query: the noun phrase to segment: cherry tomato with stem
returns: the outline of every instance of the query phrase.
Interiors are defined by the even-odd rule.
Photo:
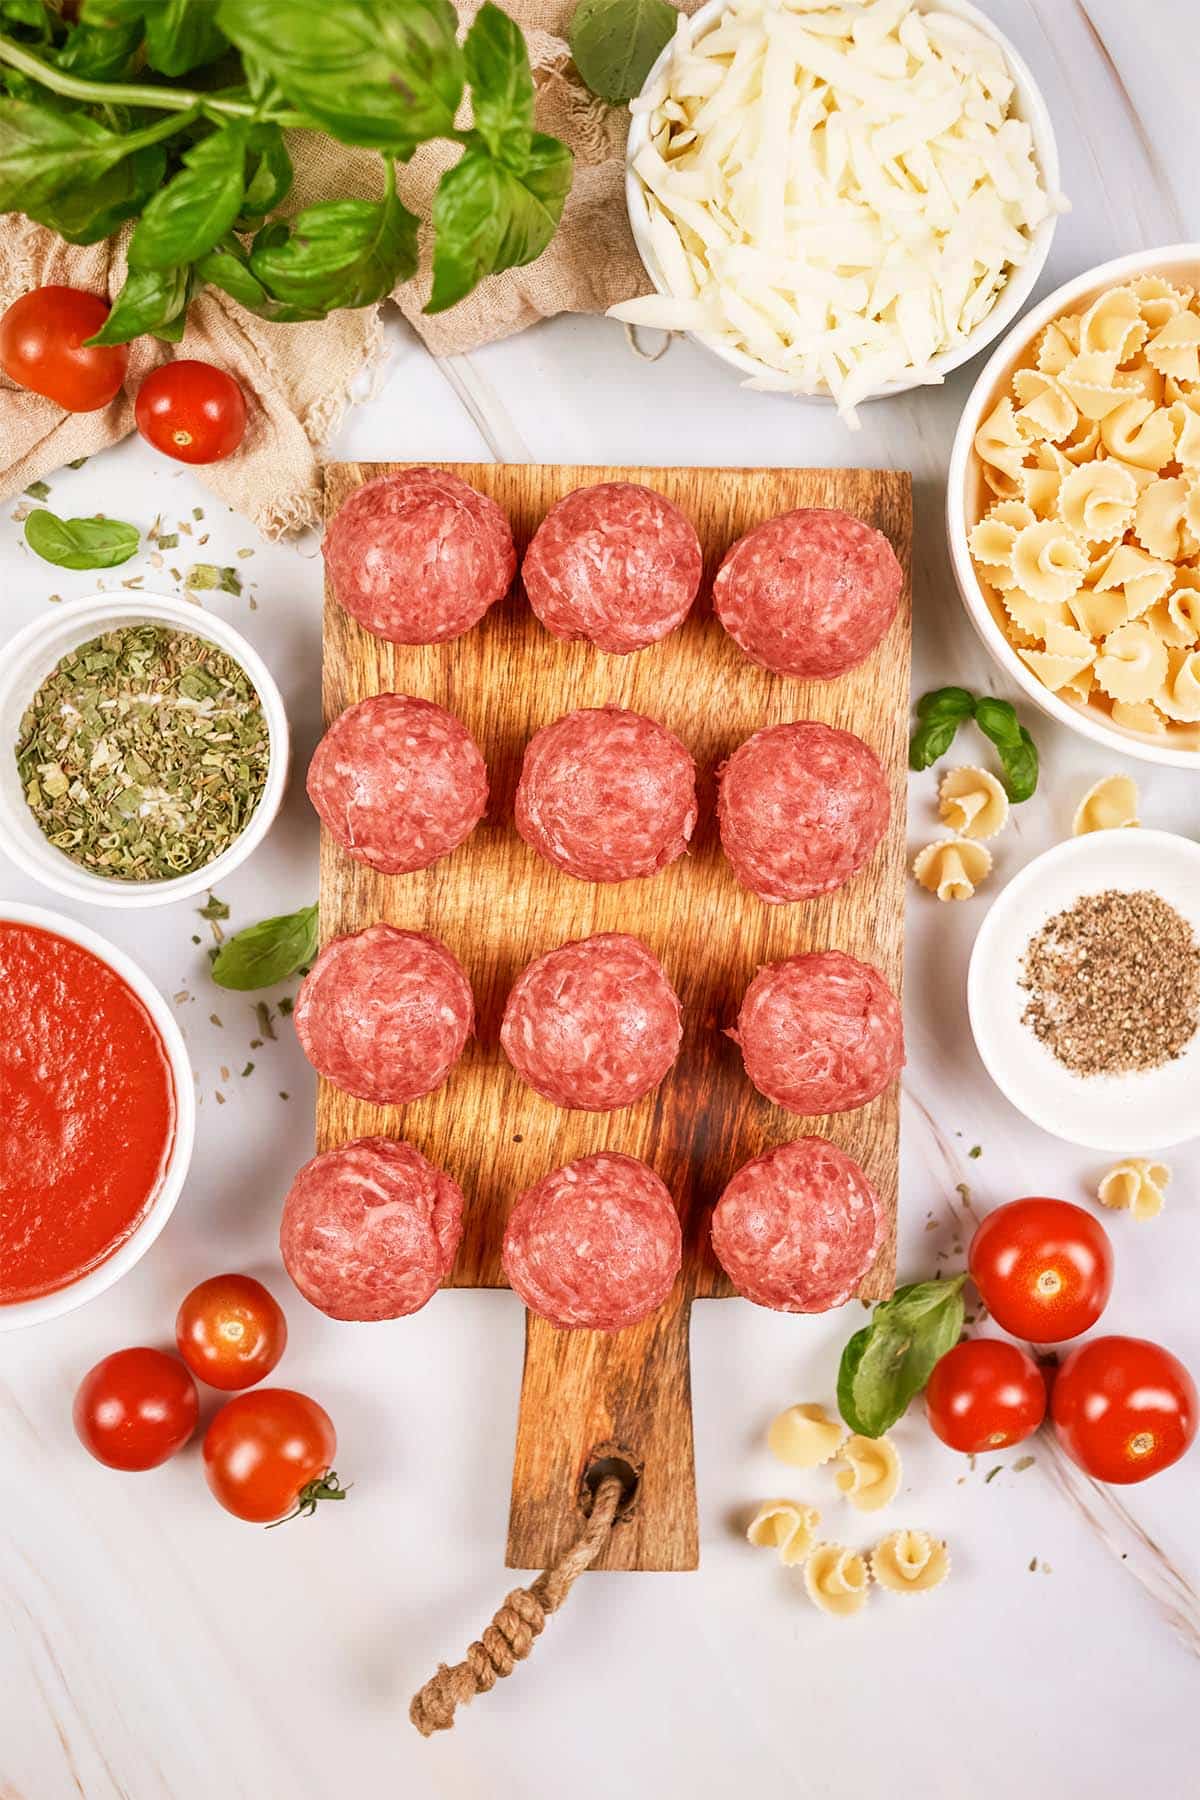
[[[197,1379],[226,1392],[246,1389],[265,1378],[279,1362],[287,1343],[287,1324],[282,1309],[263,1284],[245,1274],[229,1273],[208,1279],[190,1291],[180,1307],[176,1322],[176,1343],[183,1360]]]
[[[174,1357],[151,1347],[132,1347],[111,1354],[92,1368],[82,1381],[74,1398],[73,1419],[78,1439],[95,1459],[112,1468],[127,1471],[144,1471],[161,1465],[185,1445],[195,1429],[199,1412],[198,1393],[190,1371]]]
[[[321,1501],[345,1499],[348,1490],[341,1486],[332,1465],[336,1452],[336,1433],[328,1414],[314,1400],[292,1390],[267,1388],[241,1394],[221,1408],[208,1427],[203,1446],[206,1479],[215,1498],[228,1511],[243,1520],[269,1525],[297,1516],[310,1516]]]
[[[0,366],[15,384],[44,396],[71,412],[93,411],[107,406],[121,390],[129,362],[126,345],[90,346],[85,341],[100,331],[109,314],[109,303],[99,295],[62,285],[49,285],[19,296],[0,318]]]
[[[987,1215],[976,1231],[968,1251],[968,1270],[993,1320],[1006,1332],[1038,1345],[1062,1342],[1078,1336],[1096,1323],[1109,1299],[1113,1281],[1113,1254],[1108,1234],[1092,1214],[1071,1203],[1052,1198],[1032,1197],[1008,1202]]]
[[[1096,1337],[1070,1352],[1060,1364],[1051,1396],[1051,1413],[1058,1438],[1069,1456],[1094,1479],[1111,1484],[1127,1484],[1142,1481],[1179,1461],[1196,1437],[1198,1414],[1197,1387],[1185,1366],[1170,1351],[1149,1341],[1123,1336]]]
[[[156,369],[142,382],[135,400],[135,418],[139,432],[154,447],[173,458],[191,464],[207,464],[224,459],[237,449],[245,433],[247,412],[242,389],[228,373],[208,363],[192,359],[177,359]]]
[[[1037,1431],[1046,1413],[1047,1395],[1042,1373],[1031,1356],[1015,1344],[996,1338],[978,1338],[962,1342],[943,1355],[935,1365],[925,1389],[927,1419],[937,1436],[953,1450],[969,1453],[1012,1447]]]

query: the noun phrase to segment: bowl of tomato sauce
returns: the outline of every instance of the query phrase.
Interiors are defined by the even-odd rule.
[[[38,906],[0,900],[0,1331],[34,1324],[75,1309],[111,1286],[145,1254],[165,1226],[184,1185],[194,1142],[195,1102],[192,1070],[180,1030],[154,984],[130,957],[90,928]]]

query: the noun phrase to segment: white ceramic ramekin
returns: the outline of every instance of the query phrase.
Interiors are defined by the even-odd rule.
[[[1029,298],[1045,265],[1059,216],[1052,211],[1032,235],[1026,260],[1012,271],[994,306],[962,343],[931,359],[926,376],[903,377],[885,384],[866,397],[870,400],[890,397],[927,384],[929,373],[943,377],[982,352],[1013,323]],[[993,21],[967,0],[914,0],[920,11],[941,12],[968,22],[999,46],[1006,58],[1014,84],[1013,114],[1030,126],[1037,162],[1045,189],[1052,198],[1059,193],[1060,174],[1058,152],[1049,109],[1026,63]],[[649,113],[634,113],[628,136],[625,189],[628,215],[636,246],[651,283],[659,294],[671,294],[653,247],[643,185],[633,169],[634,158],[649,141]],[[706,334],[686,334],[748,377],[777,377],[778,371]],[[727,10],[728,0],[710,0],[691,17],[693,36],[698,37]],[[650,71],[642,92],[650,88],[672,53],[669,44]],[[795,395],[797,399],[832,405],[830,394]]]
[[[1001,603],[987,595],[975,573],[968,545],[969,532],[993,497],[985,487],[973,447],[977,430],[1012,371],[1022,362],[1045,325],[1062,312],[1077,310],[1106,288],[1151,271],[1193,287],[1200,285],[1200,243],[1183,243],[1131,254],[1098,266],[1060,287],[1030,311],[999,345],[983,369],[961,415],[952,450],[947,483],[947,525],[952,564],[961,597],[978,634],[999,665],[1043,712],[1098,744],[1144,761],[1200,770],[1200,751],[1125,729],[1094,705],[1069,701],[1048,689],[1024,664],[1003,628]]]
[[[4,645],[0,666],[0,846],[22,870],[59,894],[94,905],[131,909],[157,906],[206,892],[243,863],[265,837],[277,815],[286,786],[289,764],[289,729],[282,696],[266,665],[250,643],[231,626],[193,604],[169,596],[141,593],[120,598],[104,593],[50,608]],[[18,775],[15,756],[21,717],[38,687],[66,654],[90,639],[119,626],[148,622],[164,625],[208,639],[239,663],[253,683],[263,707],[269,734],[269,759],[266,786],[246,827],[224,853],[202,869],[168,880],[130,882],[99,876],[83,868],[48,843],[29,810]]]
[[[168,1163],[159,1186],[140,1222],[108,1259],[65,1288],[26,1300],[0,1305],[0,1332],[36,1324],[74,1310],[108,1289],[141,1259],[162,1231],[180,1196],[189,1167],[195,1135],[195,1098],[193,1073],[181,1032],[158,989],[132,959],[98,933],[65,916],[38,906],[0,900],[0,920],[37,927],[59,935],[93,954],[122,978],[142,1002],[159,1032],[169,1060],[175,1093],[175,1132]]]

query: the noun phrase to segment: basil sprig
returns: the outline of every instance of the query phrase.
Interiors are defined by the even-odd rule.
[[[138,550],[140,534],[135,526],[121,521],[98,517],[62,519],[44,507],[31,512],[24,521],[24,535],[29,547],[44,560],[66,569],[83,570],[115,567],[129,560]]]
[[[680,15],[666,0],[580,0],[568,29],[568,42],[579,74],[591,92],[613,104],[628,101],[640,91],[653,64],[673,35]]]
[[[1029,799],[1037,789],[1039,767],[1037,750],[1029,731],[1021,725],[1011,703],[988,696],[975,697],[967,689],[951,686],[922,695],[916,706],[918,723],[910,741],[909,768],[919,771],[929,767],[949,750],[962,723],[972,719],[997,749],[1006,791],[1015,804]]]
[[[935,1363],[960,1340],[964,1318],[962,1290],[968,1276],[964,1273],[950,1279],[921,1282],[898,1289],[892,1298],[875,1306],[870,1323],[851,1338],[842,1353],[837,1386],[838,1406],[844,1420],[853,1432],[872,1439],[881,1436],[901,1417],[911,1400],[924,1389]]]
[[[481,7],[461,47],[451,0],[347,0],[305,6],[293,0],[84,0],[75,22],[50,0],[0,0],[0,211],[22,211],[76,243],[94,243],[134,219],[127,281],[95,343],[121,343],[148,331],[173,342],[182,335],[190,298],[209,282],[265,318],[280,322],[319,318],[338,308],[371,305],[418,270],[418,220],[396,197],[396,167],[430,139],[447,138],[462,146],[462,157],[443,176],[435,195],[432,312],[454,304],[487,275],[535,260],[554,234],[571,184],[573,159],[564,144],[533,129],[533,79],[521,30],[490,0]],[[381,153],[382,197],[322,201],[289,218],[273,216],[292,186],[292,166],[282,133],[299,127]],[[469,89],[474,125],[461,130],[454,122]]]
[[[269,918],[241,930],[223,943],[212,965],[212,978],[220,987],[239,991],[251,991],[276,985],[313,961],[318,949],[318,907],[312,904],[291,914]]]

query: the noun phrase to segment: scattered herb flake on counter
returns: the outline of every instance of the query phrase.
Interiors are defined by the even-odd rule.
[[[242,991],[259,989],[276,985],[312,961],[318,949],[318,907],[312,904],[291,914],[266,919],[243,929],[230,938],[213,957],[213,979],[221,986]],[[274,1037],[269,1008],[261,1001],[258,1008],[260,1031],[264,1037]]]
[[[41,501],[47,499],[51,491],[50,487],[44,480],[36,480],[25,487],[23,492],[31,498]]]
[[[203,907],[197,909],[200,916],[207,921],[226,921],[230,916],[230,908],[228,904],[222,901],[214,894],[210,892],[207,902]]]
[[[235,660],[205,638],[146,622],[124,627],[86,642],[64,657],[40,686],[22,719],[15,757],[30,811],[49,842],[83,867],[108,877],[132,882],[172,878],[205,866],[226,850],[244,829],[262,794],[268,769],[269,737],[261,704],[249,677]]]

